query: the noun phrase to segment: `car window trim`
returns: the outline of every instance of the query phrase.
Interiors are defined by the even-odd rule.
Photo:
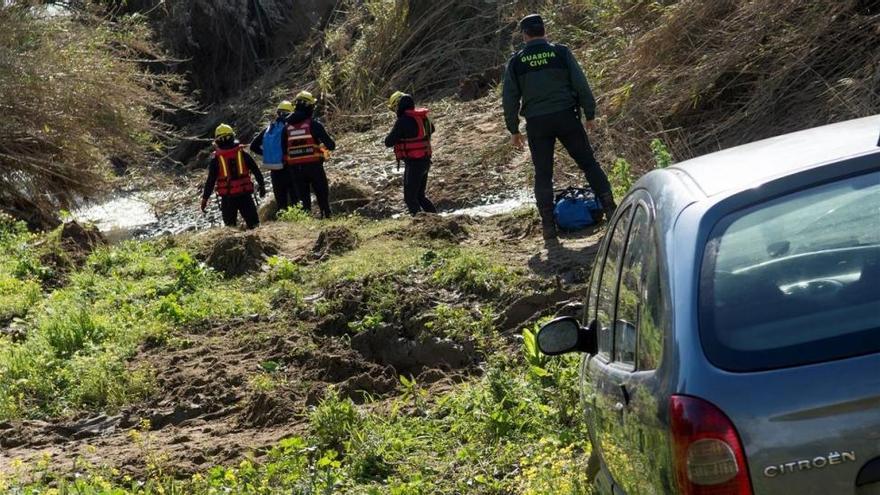
[[[655,213],[653,199],[647,192],[639,198],[639,205],[644,206],[647,216],[647,227],[649,235],[651,247],[654,251],[655,264],[655,268],[658,272],[658,287],[662,285],[660,270],[660,246],[655,229]],[[640,352],[642,336],[642,330],[641,325],[643,320],[642,313],[645,309],[643,302],[640,298],[638,310],[638,319],[636,329],[636,349],[634,363],[634,371],[639,372],[648,372],[655,371],[656,367],[649,369],[645,369],[641,368],[640,357]],[[643,268],[639,280],[640,296],[647,281],[647,273]]]
[[[618,208],[625,211],[626,215],[620,215],[607,231],[604,241],[605,245],[597,288],[596,301],[594,312],[597,332],[600,331],[599,326],[598,317],[599,295],[602,289],[602,283],[604,278],[608,260],[608,252],[618,225],[628,215],[631,219],[634,209],[632,209],[632,201],[627,201]],[[616,292],[612,300],[611,341],[611,348],[607,359],[603,356],[601,352],[597,352],[596,357],[600,363],[607,364],[614,362],[614,317],[616,314]],[[618,265],[617,275],[619,278],[620,268]],[[629,225],[627,228],[627,236],[628,234]]]
[[[588,327],[594,320],[597,320],[598,302],[598,286],[601,282],[601,274],[604,270],[604,266],[606,261],[608,244],[610,244],[610,239],[606,235],[600,242],[600,244],[593,270],[591,270],[590,279],[587,288],[587,302],[585,312],[585,322]],[[593,286],[593,278],[599,277],[596,288],[596,294],[591,293]],[[591,304],[593,299],[595,299],[595,304]]]
[[[636,335],[634,357],[632,364],[621,362],[617,356],[617,344],[616,333],[618,317],[620,288],[623,280],[622,275],[624,267],[624,260],[629,249],[634,227],[634,222],[639,208],[643,208],[646,215],[646,226],[649,236],[651,245],[654,249],[657,257],[659,254],[659,249],[654,231],[654,215],[653,202],[649,194],[645,193],[634,195],[634,200],[630,204],[633,208],[631,213],[629,226],[619,268],[618,280],[614,302],[613,346],[612,362],[618,364],[620,368],[633,372],[654,370],[642,370],[639,366],[639,346],[642,336],[641,328],[643,304],[641,300],[642,292],[646,278],[644,268],[640,274],[638,282],[639,296],[637,307],[636,321],[634,323]]]
[[[624,241],[619,257],[616,277],[616,283],[612,300],[611,337],[611,348],[610,363],[619,363],[620,362],[617,356],[617,341],[616,337],[617,331],[618,304],[621,280],[623,269],[623,264],[629,245],[630,236],[632,232],[633,220],[639,206],[638,200],[631,200],[626,206],[629,210],[627,214],[629,218],[629,223],[625,234]],[[621,216],[617,223],[623,220],[624,216]],[[629,364],[621,363],[626,366]]]

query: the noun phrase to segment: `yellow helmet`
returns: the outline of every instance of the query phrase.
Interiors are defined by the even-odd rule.
[[[400,101],[402,97],[406,95],[406,94],[400,91],[395,91],[390,97],[388,101],[388,107],[391,111],[396,112]]]
[[[214,133],[215,139],[218,139],[225,136],[233,136],[234,132],[233,128],[229,124],[222,123],[216,128]]]
[[[283,100],[285,101],[280,102],[277,108],[278,111],[282,111],[290,113],[292,113],[294,110],[293,104],[289,101],[287,100]]]
[[[297,94],[295,98],[295,102],[299,103],[300,102],[307,104],[309,106],[313,106],[316,104],[317,100],[310,92],[306,91],[302,91]]]

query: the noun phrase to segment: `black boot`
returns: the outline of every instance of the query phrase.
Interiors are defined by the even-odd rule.
[[[610,221],[617,207],[611,192],[600,195],[599,199],[603,209],[604,215],[606,221]]]
[[[547,208],[541,208],[539,211],[541,218],[543,237],[546,240],[553,240],[557,239],[557,232],[553,208],[551,206]]]

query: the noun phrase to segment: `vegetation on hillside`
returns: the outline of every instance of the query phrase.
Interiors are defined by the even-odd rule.
[[[4,171],[0,179],[0,210],[25,219],[35,226],[51,224],[59,209],[68,209],[82,197],[92,197],[106,186],[113,170],[144,165],[148,156],[161,151],[168,129],[157,120],[157,113],[183,103],[183,98],[171,89],[177,81],[177,76],[150,74],[138,62],[162,56],[147,27],[135,17],[125,17],[111,23],[84,10],[71,11],[30,6],[31,2],[6,2],[0,9],[0,102],[5,116],[0,123],[0,163]]]
[[[776,135],[876,113],[880,98],[878,82],[880,49],[875,30],[880,17],[878,3],[861,0],[782,1],[772,0],[750,2],[686,0],[609,2],[592,0],[575,3],[589,8],[563,10],[552,17],[561,22],[550,28],[578,49],[599,92],[601,111],[607,124],[602,141],[603,153],[627,158],[641,171],[652,165],[652,153],[646,143],[655,138],[663,139],[678,160]]]

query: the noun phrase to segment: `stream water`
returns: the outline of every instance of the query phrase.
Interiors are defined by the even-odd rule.
[[[95,224],[109,240],[114,241],[129,239],[144,239],[221,226],[219,207],[213,199],[205,215],[200,212],[197,205],[198,194],[180,189],[133,191],[120,192],[104,200],[81,207],[73,212],[74,219]],[[533,202],[531,191],[523,190],[486,198],[485,204],[459,209],[441,212],[442,216],[465,215],[476,217],[487,217],[508,213]]]
[[[72,212],[73,218],[79,221],[93,223],[111,241],[130,239],[142,239],[208,228],[221,225],[219,209],[212,204],[205,215],[200,212],[197,203],[197,196],[187,191],[170,189],[166,190],[131,191],[118,193],[104,200],[87,205]]]

